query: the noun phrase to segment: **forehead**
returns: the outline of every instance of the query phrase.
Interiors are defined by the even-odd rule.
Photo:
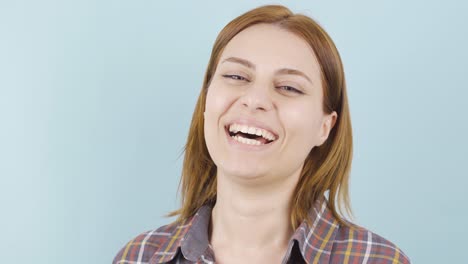
[[[320,67],[313,50],[307,42],[295,34],[285,30],[277,26],[268,24],[258,24],[245,29],[236,35],[226,46],[221,56],[220,61],[232,56],[241,58],[251,61],[258,69],[269,70],[274,70],[280,68],[293,68],[304,72],[312,78],[319,78],[320,71]]]

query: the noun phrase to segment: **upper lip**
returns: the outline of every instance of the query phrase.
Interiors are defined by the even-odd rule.
[[[268,131],[274,135],[276,140],[277,138],[278,140],[278,133],[276,132],[271,128],[267,125],[261,122],[254,119],[248,118],[236,118],[238,119],[234,119],[226,123],[225,127],[229,129],[229,126],[232,124],[239,124],[246,125],[252,127],[260,128]]]

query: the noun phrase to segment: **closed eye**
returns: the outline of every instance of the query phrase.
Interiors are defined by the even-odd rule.
[[[237,75],[221,75],[225,78],[233,79],[234,80],[247,81],[247,79],[241,76]]]
[[[284,91],[299,94],[303,94],[305,93],[300,90],[295,88],[296,87],[288,86],[278,86],[277,88]],[[238,75],[234,75],[226,74],[221,76],[228,79],[231,79],[241,81],[245,81],[249,82],[245,77]]]
[[[301,94],[303,94],[303,92],[291,86],[279,86],[278,88],[283,90],[285,91]]]

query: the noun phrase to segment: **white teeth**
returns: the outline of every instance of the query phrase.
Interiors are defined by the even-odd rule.
[[[235,125],[232,127],[234,127],[234,131],[232,132],[238,132],[239,130],[239,126],[237,124],[233,124]]]
[[[238,125],[239,131],[240,131],[244,133],[250,133],[248,132],[249,128],[249,127],[245,125]]]
[[[250,127],[246,125],[236,124],[231,124],[229,127],[229,131],[235,133],[239,132],[246,133],[254,135],[261,136],[270,141],[272,141],[276,139],[274,135],[268,131],[263,129],[254,127]]]
[[[250,145],[262,145],[262,143],[256,140],[252,139],[250,139],[238,136],[234,136],[231,138],[233,138],[239,142]]]
[[[262,130],[257,128],[255,132],[256,135],[258,136],[262,136]]]

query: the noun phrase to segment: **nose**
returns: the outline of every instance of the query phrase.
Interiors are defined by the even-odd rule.
[[[258,111],[256,110],[267,111],[272,108],[273,104],[270,92],[270,90],[266,84],[253,84],[246,89],[240,100],[242,105],[253,112]]]

